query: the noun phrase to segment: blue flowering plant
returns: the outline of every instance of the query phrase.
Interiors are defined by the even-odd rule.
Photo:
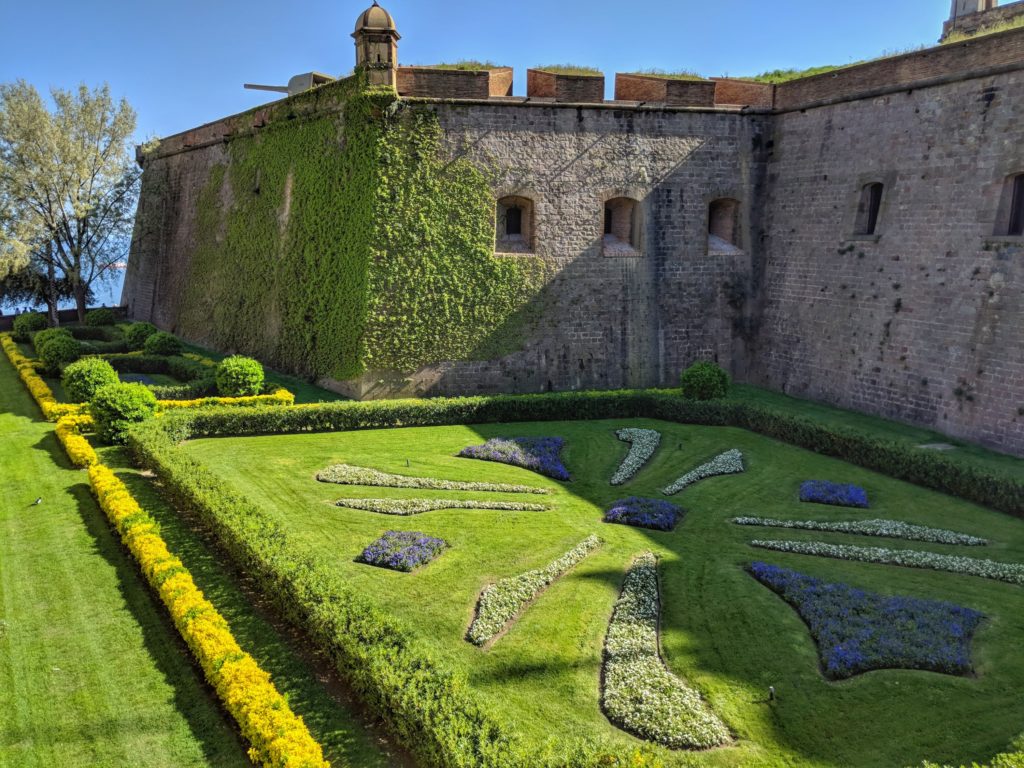
[[[838,506],[861,508],[868,508],[869,504],[866,491],[859,486],[818,480],[809,480],[801,484],[799,497],[801,502],[810,502]]]
[[[638,497],[631,497],[614,502],[604,515],[604,522],[662,531],[671,531],[685,512],[682,508],[666,500]]]
[[[564,439],[559,437],[526,437],[508,438],[501,437],[488,440],[484,445],[466,447],[457,456],[502,463],[525,468],[560,481],[569,481],[571,476],[561,460],[561,452],[564,446]]]
[[[950,603],[903,596],[888,596],[872,593],[839,583],[830,583],[793,571],[756,561],[749,568],[750,573],[759,581],[782,597],[800,616],[807,625],[818,647],[824,674],[831,679],[844,679],[873,670],[888,669],[909,669],[930,671],[954,675],[966,675],[972,672],[970,653],[974,633],[984,618],[982,613]]]
[[[419,532],[390,530],[386,532],[378,539],[365,548],[358,559],[362,563],[404,572],[410,572],[434,560],[448,546],[445,541]]]

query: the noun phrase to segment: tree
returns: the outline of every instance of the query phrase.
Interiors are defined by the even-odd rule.
[[[76,303],[79,319],[83,320],[92,286],[112,276],[114,268],[127,257],[141,172],[129,152],[130,142],[136,126],[136,114],[124,99],[115,105],[107,85],[90,91],[84,84],[75,92],[51,89],[54,111],[50,112],[36,89],[24,81],[0,85],[0,278],[33,262],[53,283],[66,278]]]
[[[51,325],[56,325],[58,302],[74,298],[73,286],[65,276],[50,276],[47,264],[42,260],[30,260],[27,264],[0,279],[0,302],[14,305],[27,304],[33,306],[40,304],[46,304]],[[94,298],[90,290],[87,299],[91,302]]]

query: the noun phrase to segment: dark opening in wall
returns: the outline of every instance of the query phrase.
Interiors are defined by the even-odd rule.
[[[1011,205],[1009,223],[1007,234],[1011,236],[1024,236],[1024,174],[1016,175],[1012,180]]]
[[[727,252],[739,249],[739,201],[731,198],[724,198],[713,201],[709,206],[708,219],[708,244],[710,252]]]
[[[857,222],[855,230],[855,235],[873,235],[877,234],[879,219],[884,192],[884,185],[878,181],[865,185],[862,189],[857,214]]]
[[[516,196],[506,196],[497,201],[496,222],[496,251],[511,253],[524,253],[532,252],[534,248],[533,229],[533,201],[528,198]]]
[[[609,200],[605,203],[604,220],[604,248],[606,253],[613,252],[634,253],[640,249],[640,226],[637,201],[630,198],[620,197]]]

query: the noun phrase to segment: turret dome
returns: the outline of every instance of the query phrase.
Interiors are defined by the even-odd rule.
[[[394,20],[390,13],[379,5],[375,0],[372,6],[363,12],[357,19],[355,26],[354,34],[358,34],[361,32],[389,32],[394,33],[397,37],[397,29]]]

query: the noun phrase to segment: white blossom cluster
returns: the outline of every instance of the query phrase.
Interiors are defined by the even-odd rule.
[[[601,541],[597,536],[591,535],[557,559],[541,569],[532,570],[516,576],[503,579],[485,588],[481,594],[477,605],[476,616],[467,633],[467,640],[481,647],[502,632],[539,593],[567,572],[600,546]]]
[[[631,444],[629,452],[611,479],[611,485],[622,485],[633,477],[647,462],[655,452],[661,442],[661,433],[655,430],[634,428],[625,428],[617,431],[616,436],[620,440]]]
[[[914,550],[897,550],[875,547],[863,547],[844,545],[833,545],[822,542],[768,541],[751,541],[751,546],[784,552],[834,558],[838,559],[934,570],[974,576],[1020,585],[1024,585],[1024,565],[1005,563],[985,559],[946,555]]]
[[[508,511],[545,511],[549,509],[548,505],[516,502],[431,499],[340,499],[335,506],[384,514],[404,516],[445,509],[462,509]]]
[[[755,517],[736,517],[732,522],[738,525],[807,530],[842,533],[964,546],[984,546],[988,544],[988,540],[970,535],[947,530],[911,524],[899,521],[880,519],[861,521],[835,521],[783,520]]]
[[[729,730],[697,693],[669,671],[660,657],[658,631],[660,606],[655,556],[650,552],[639,556],[625,577],[621,595],[615,606],[604,648],[602,706],[610,721],[629,733],[671,748],[703,749],[722,745],[730,740]]]
[[[743,455],[738,449],[733,449],[716,457],[709,462],[683,475],[662,491],[666,495],[673,495],[683,490],[689,486],[701,480],[711,477],[744,472]]]
[[[321,482],[348,485],[356,485],[380,487],[487,492],[544,494],[550,493],[549,489],[521,485],[478,482],[463,482],[421,477],[414,477],[387,473],[372,469],[343,464],[327,467],[316,475],[316,479]]]

